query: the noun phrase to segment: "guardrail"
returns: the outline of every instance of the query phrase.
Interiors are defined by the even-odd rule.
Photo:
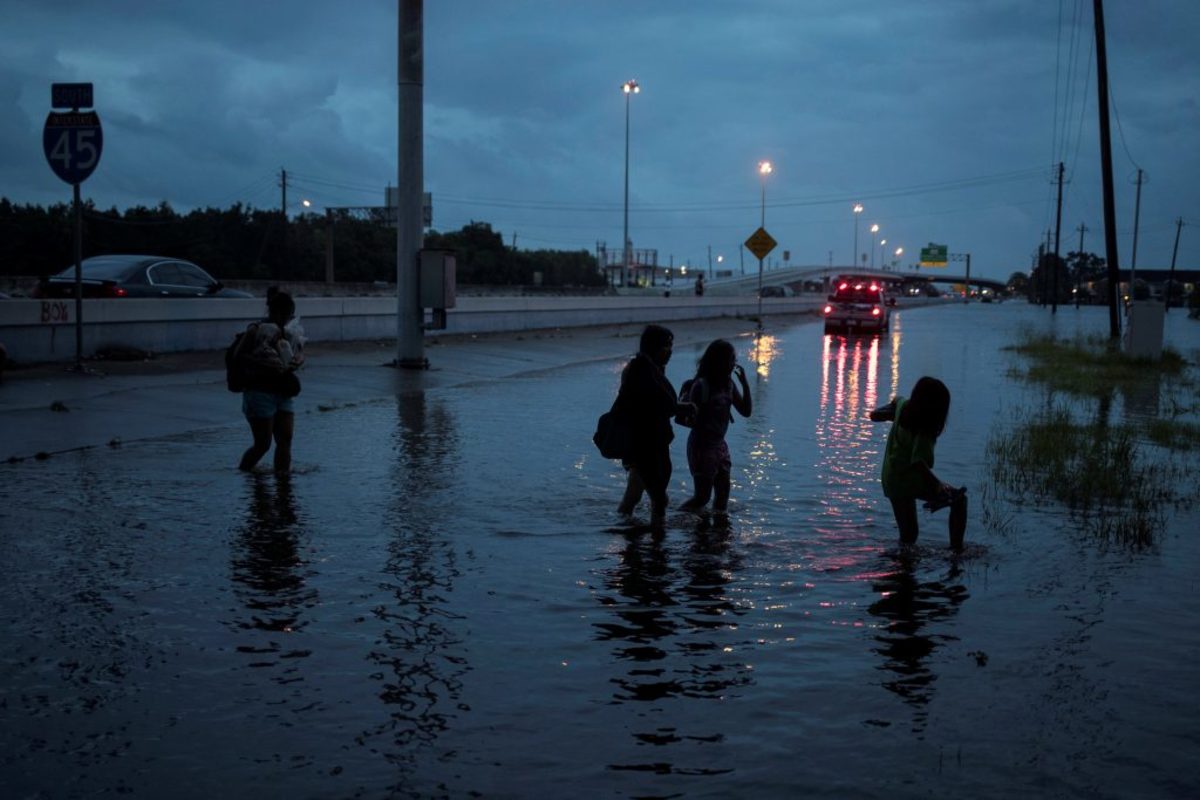
[[[578,297],[459,297],[457,307],[448,311],[446,329],[434,333],[480,333],[727,317],[755,317],[759,300],[754,297],[699,297],[684,295],[675,297],[582,296]],[[83,353],[86,358],[105,350],[124,349],[156,353],[222,349],[228,344],[234,333],[266,312],[261,299],[84,299]],[[0,339],[12,360],[21,363],[68,361],[75,357],[74,300],[0,299]],[[396,298],[378,297],[300,298],[295,303],[307,336],[311,341],[345,341],[395,338],[396,334]],[[814,312],[825,300],[821,296],[762,299],[763,316]]]

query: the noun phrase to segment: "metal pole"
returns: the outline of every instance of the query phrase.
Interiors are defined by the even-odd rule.
[[[971,257],[971,253],[966,253],[965,256],[966,274],[965,278],[966,282],[966,291],[964,299],[964,303],[969,302],[970,288],[970,279]]]
[[[73,187],[74,223],[75,293],[75,328],[76,358],[75,369],[82,371],[83,367],[82,360],[83,345],[82,340],[83,307],[82,300],[82,219],[80,186],[76,182]]]
[[[758,289],[757,293],[758,297],[757,303],[758,311],[758,329],[761,331],[763,327],[762,312],[762,292],[763,270],[763,258],[758,258]],[[762,179],[761,184],[762,188],[761,197],[761,201],[760,228],[765,229],[765,197],[766,173],[760,172]]]
[[[626,88],[625,93],[626,99],[624,181],[624,213],[621,282],[623,288],[627,283],[627,277],[626,273],[630,265],[630,260],[628,226],[629,167],[630,133],[630,100],[631,92]]]
[[[423,0],[399,0],[398,56],[399,116],[398,159],[397,260],[397,366],[409,368],[428,368],[428,363],[423,351],[423,311],[420,307],[418,258],[422,243],[423,135]]]
[[[334,283],[334,220],[332,209],[326,207],[325,247],[326,245],[325,274],[325,281],[330,284]]]
[[[1097,71],[1097,84],[1103,188],[1106,256],[1108,261],[1108,295],[1111,339],[1120,339],[1120,321],[1118,305],[1119,265],[1115,224],[1115,207],[1111,147],[1111,138],[1108,99],[1108,85],[1107,62],[1102,0],[1093,0],[1095,24]]]
[[[852,269],[858,269],[858,218],[860,213],[857,206],[855,206],[853,211],[854,221],[854,251],[853,260],[851,265]]]

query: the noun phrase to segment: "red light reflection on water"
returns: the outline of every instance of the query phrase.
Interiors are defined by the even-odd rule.
[[[891,398],[880,393],[881,348],[886,342],[880,337],[863,338],[825,335],[821,362],[820,405],[815,432],[818,455],[816,472],[821,482],[822,503],[812,523],[821,545],[814,549],[812,567],[824,573],[843,573],[846,579],[859,579],[861,573],[868,572],[867,563],[878,554],[878,543],[866,533],[878,510],[878,481],[882,444],[879,430],[868,418],[869,412]],[[891,386],[893,390],[899,375],[898,334],[892,338]]]

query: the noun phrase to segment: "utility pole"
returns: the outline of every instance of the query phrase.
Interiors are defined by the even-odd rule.
[[[517,232],[513,230],[512,237],[512,242],[511,249],[515,251],[517,246]]]
[[[1143,171],[1140,167],[1137,171],[1134,230],[1131,259],[1131,276],[1130,285],[1131,297],[1136,298],[1134,291],[1134,284],[1136,272],[1137,251],[1140,211],[1140,198],[1143,179]]]
[[[740,270],[743,277],[745,273],[744,260],[744,253],[745,249],[744,244],[739,244],[739,254]]]
[[[423,242],[422,219],[423,167],[423,0],[399,0],[398,27],[398,152],[397,265],[397,367],[417,369],[428,368],[429,364],[424,355],[423,310],[420,306],[418,261]]]
[[[287,171],[281,167],[280,177],[281,195],[281,218],[282,222],[281,235],[281,257],[274,260],[274,265],[271,272],[277,280],[281,277],[281,263],[287,263],[288,226],[287,207]]]
[[[1084,256],[1083,253],[1084,235],[1089,229],[1083,222],[1077,229],[1080,235],[1078,258],[1075,271],[1075,307],[1079,309],[1080,303],[1081,274]]]
[[[1174,244],[1171,264],[1166,292],[1166,304],[1165,311],[1169,311],[1171,297],[1173,286],[1173,280],[1180,237],[1181,230],[1184,224],[1182,217],[1176,219],[1177,231]]]
[[[712,260],[711,249],[711,245],[708,245],[707,248],[708,272],[708,277],[711,283],[713,279]]]
[[[1105,245],[1108,267],[1108,292],[1110,327],[1110,338],[1115,340],[1120,338],[1120,319],[1118,309],[1119,266],[1115,225],[1116,221],[1111,146],[1111,137],[1108,100],[1109,96],[1106,45],[1102,0],[1093,0],[1096,44],[1098,104],[1104,203]]]
[[[1055,236],[1052,288],[1052,316],[1057,313],[1058,279],[1057,281],[1058,272],[1057,268],[1060,262],[1060,246],[1063,180],[1065,168],[1061,161],[1058,167],[1058,180]]]

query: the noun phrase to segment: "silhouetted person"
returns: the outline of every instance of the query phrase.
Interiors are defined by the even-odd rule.
[[[709,345],[699,361],[696,375],[685,399],[695,405],[696,411],[687,443],[687,458],[694,485],[693,496],[681,506],[685,510],[694,511],[704,507],[713,493],[713,510],[722,513],[727,509],[731,483],[731,458],[725,436],[732,418],[731,407],[744,417],[750,417],[752,402],[744,370],[737,362],[735,349],[730,342],[719,338]],[[734,383],[731,373],[737,377],[740,387]]]
[[[293,374],[303,362],[302,348],[303,340],[296,326],[288,326],[295,316],[295,304],[290,294],[272,289],[267,295],[268,319],[249,325],[236,356],[244,371],[246,388],[243,392],[242,409],[253,435],[253,444],[244,452],[238,468],[247,471],[253,469],[270,448],[273,438],[275,443],[274,467],[277,472],[290,471],[294,418],[294,395],[300,388]],[[286,377],[294,381],[295,393],[285,385]]]
[[[694,292],[696,296],[704,296],[705,287],[703,274],[698,274],[696,279]]]
[[[917,542],[919,531],[915,500],[922,499],[931,512],[950,505],[949,532],[951,548],[962,549],[968,506],[964,487],[956,488],[941,481],[933,471],[935,445],[944,428],[950,403],[950,393],[942,381],[926,376],[917,381],[910,398],[896,397],[887,405],[870,412],[871,421],[893,421],[884,453],[881,480],[884,493],[891,502],[902,542],[909,544]]]
[[[672,471],[669,447],[674,435],[672,419],[680,408],[674,387],[666,377],[664,370],[673,353],[673,333],[660,325],[648,325],[641,335],[639,351],[623,370],[616,406],[621,409],[629,421],[633,433],[634,453],[622,461],[628,472],[627,487],[618,509],[620,513],[631,514],[645,492],[650,498],[652,524],[662,524],[668,501],[666,491]]]

